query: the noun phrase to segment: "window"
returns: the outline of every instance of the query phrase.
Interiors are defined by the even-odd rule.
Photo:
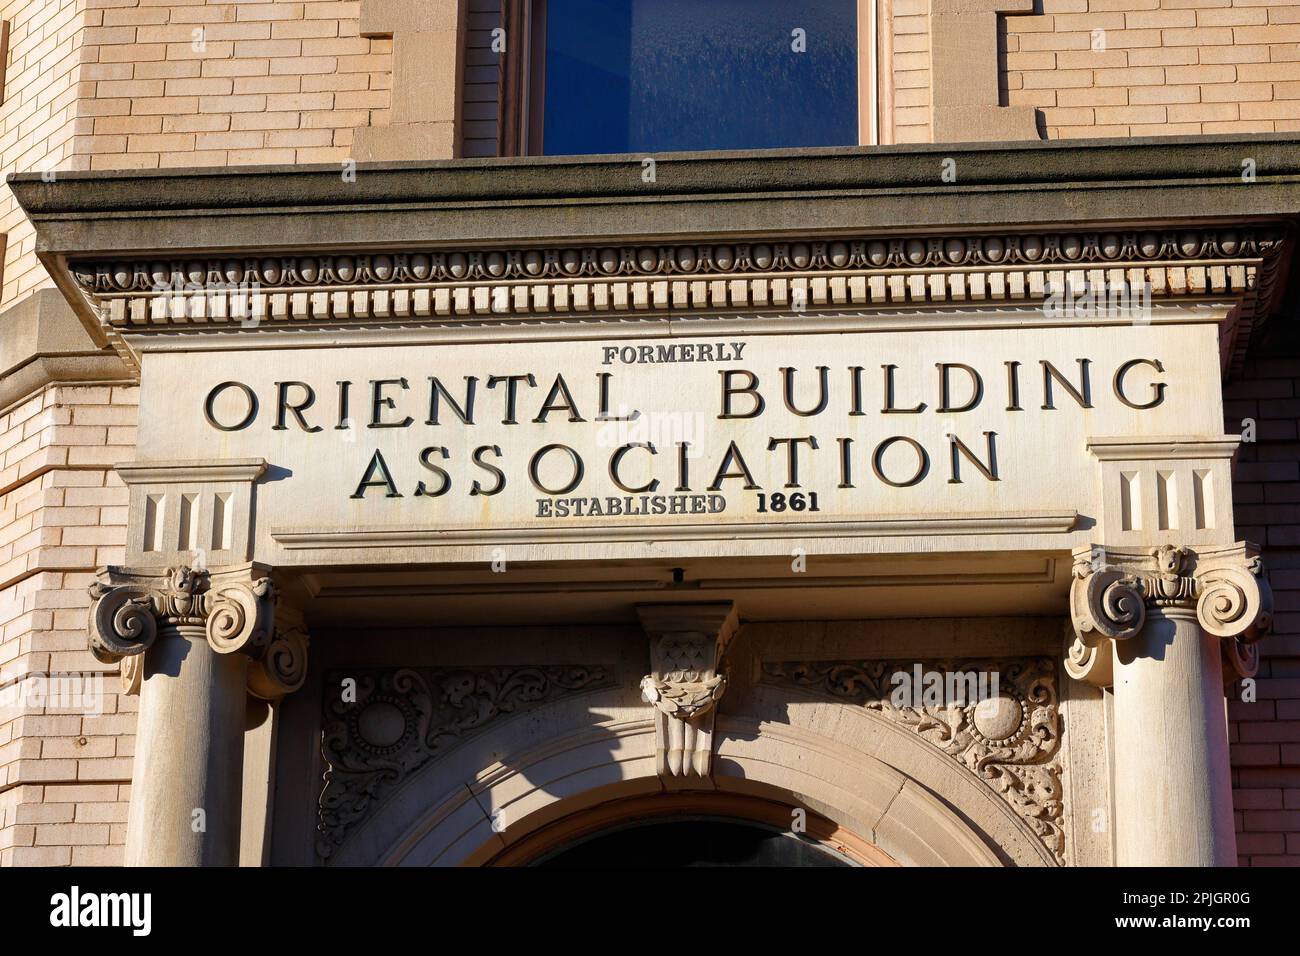
[[[520,130],[510,152],[555,155],[854,145],[864,141],[861,118],[872,111],[859,105],[860,48],[872,52],[868,33],[860,31],[859,0],[535,0],[522,15],[530,35],[527,69],[514,64],[516,117],[503,110],[503,126]],[[507,80],[502,101],[511,96],[512,84]]]

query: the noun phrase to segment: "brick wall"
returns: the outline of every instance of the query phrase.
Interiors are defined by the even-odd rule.
[[[127,494],[110,465],[134,457],[135,387],[107,386],[50,386],[0,414],[0,866],[30,864],[119,863],[124,836],[137,698],[120,695],[115,667],[95,662],[86,647],[87,588],[97,566],[123,562]],[[32,694],[44,674],[104,672],[102,701],[97,714],[82,713],[82,707],[47,707]]]
[[[199,0],[10,0],[2,9],[12,25],[6,101],[0,107],[0,172],[41,170],[148,169],[184,166],[341,162],[350,157],[355,127],[386,124],[391,85],[391,40],[359,37],[360,1],[319,0],[212,3]],[[0,309],[50,282],[34,256],[34,236],[7,188],[0,186],[0,230],[8,235]]]
[[[1296,433],[1300,412],[1300,334],[1282,335],[1282,322],[1275,318],[1276,332],[1256,350],[1240,379],[1225,389],[1226,431],[1240,434],[1243,419],[1255,419],[1258,442],[1243,444],[1235,471],[1234,498],[1238,536],[1264,545],[1269,578],[1275,596],[1275,631],[1262,643],[1256,702],[1229,702],[1234,791],[1239,853],[1243,865],[1300,865],[1300,436]]]
[[[1041,108],[1049,138],[1139,136],[1300,130],[1300,0],[1042,0],[1042,15],[1005,17],[1005,34],[1008,104]]]
[[[73,157],[73,134],[86,128],[85,121],[77,122],[77,76],[82,52],[85,0],[47,0],[39,4],[26,0],[10,0],[0,6],[0,18],[10,22],[9,59],[5,72],[4,101],[0,106],[0,172],[89,168],[86,159]],[[0,309],[50,281],[34,256],[34,234],[6,186],[0,185],[0,233],[7,235]]]
[[[82,94],[89,99],[83,113],[93,117],[93,127],[73,145],[76,152],[90,155],[90,169],[155,168],[179,166],[339,162],[349,157],[354,127],[386,123],[391,83],[391,40],[359,37],[360,3],[325,0],[209,3],[197,0],[88,0]]]

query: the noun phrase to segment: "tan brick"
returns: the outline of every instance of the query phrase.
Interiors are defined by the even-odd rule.
[[[128,804],[121,802],[99,802],[75,806],[75,822],[80,823],[123,823],[127,822]],[[73,809],[68,807],[69,812]]]
[[[164,95],[164,82],[160,80],[110,80],[100,81],[97,85],[97,96],[132,98],[143,97],[160,97]]]
[[[1300,101],[1291,100],[1271,102],[1248,102],[1240,104],[1240,116],[1241,120],[1264,119],[1282,119],[1291,120],[1300,118]]]
[[[220,150],[257,148],[265,145],[265,133],[258,131],[228,132],[198,133],[192,147],[202,150]]]
[[[1273,44],[1294,43],[1300,42],[1300,24],[1273,24],[1262,27],[1236,27],[1231,30],[1236,42],[1244,44],[1263,43]]]
[[[269,59],[247,58],[235,60],[208,60],[202,63],[202,76],[241,76],[264,75],[268,74],[270,63]]]
[[[1191,85],[1166,85],[1149,87],[1135,87],[1130,91],[1129,100],[1133,105],[1156,104],[1195,103],[1201,101],[1202,89],[1231,89],[1227,87],[1202,87]]]
[[[1126,105],[1133,91],[1123,87],[1087,87],[1087,88],[1064,90],[1058,91],[1057,98],[1058,105],[1063,107],[1084,106],[1107,106]]]
[[[132,100],[131,110],[133,114],[155,114],[172,115],[197,112],[198,106],[198,97],[151,97]]]
[[[165,81],[165,91],[168,96],[224,96],[232,94],[233,80],[227,77],[172,78]]]
[[[1197,23],[1197,13],[1193,10],[1160,10],[1158,11],[1141,11],[1125,13],[1125,26],[1130,29],[1137,28],[1165,28],[1194,27]]]
[[[45,824],[36,826],[35,846],[106,845],[109,841],[109,826],[100,824],[71,824]]]
[[[1160,30],[1106,30],[1104,38],[1107,49],[1137,49],[1143,47],[1158,47],[1161,43]]]
[[[275,40],[259,40],[235,41],[233,53],[237,59],[264,57],[270,58],[283,57],[295,57],[301,54],[302,41],[294,39],[287,39]]]
[[[114,757],[112,758],[93,758],[76,761],[76,779],[83,781],[104,781],[113,780],[117,781],[130,779],[131,769],[131,759]]]
[[[1180,104],[1169,107],[1169,122],[1221,122],[1238,118],[1238,103],[1191,103],[1184,105]]]
[[[1025,34],[1019,36],[1019,51],[1034,51],[1048,50],[1052,51],[1071,50],[1086,50],[1091,48],[1092,42],[1092,34],[1085,32],[1065,33]]]
[[[1256,45],[1250,46],[1235,44],[1230,47],[1209,47],[1199,51],[1199,61],[1203,64],[1236,63],[1269,63],[1269,47],[1262,45]]]
[[[1227,28],[1216,28],[1198,27],[1191,29],[1171,29],[1162,31],[1162,42],[1168,46],[1186,46],[1201,47],[1219,45],[1229,45],[1233,43],[1233,29]]]
[[[267,108],[267,97],[263,95],[244,95],[239,96],[203,97],[199,98],[197,107],[198,111],[209,113],[224,113],[261,112]]]
[[[11,860],[12,866],[23,867],[41,867],[64,866],[71,865],[71,848],[67,846],[42,846],[40,847],[15,847],[12,852]]]
[[[1172,84],[1207,83],[1228,83],[1235,82],[1238,78],[1238,68],[1233,65],[1207,65],[1181,67],[1173,66],[1166,68],[1166,77],[1168,82]]]
[[[1125,26],[1126,14],[1115,12],[1090,12],[1081,14],[1068,14],[1058,15],[1052,18],[1053,22],[1050,28],[1054,31],[1066,32],[1074,30],[1092,31],[1096,29],[1115,30],[1122,30]]]
[[[1025,89],[1061,89],[1083,87],[1089,87],[1093,85],[1093,73],[1088,70],[1054,70],[1050,71],[1026,71],[1023,75]]]
[[[1260,120],[1244,121],[1239,120],[1224,122],[1207,122],[1201,124],[1202,132],[1206,134],[1213,134],[1268,132],[1273,130],[1263,126]]]
[[[1104,51],[1089,50],[1085,51],[1064,51],[1054,54],[1057,66],[1062,70],[1122,67],[1129,65],[1129,51],[1109,49]],[[1042,54],[1020,54],[1025,56],[1044,55]]]
[[[273,75],[269,76],[236,77],[233,82],[233,91],[235,95],[264,93],[289,93],[300,92],[303,78],[298,75]]]
[[[190,149],[194,148],[195,140],[194,134],[186,133],[160,133],[155,135],[137,135],[128,137],[128,150],[132,152],[151,152]]]
[[[1096,122],[1100,125],[1109,125],[1142,123],[1146,124],[1161,123],[1166,121],[1166,107],[1158,105],[1135,105],[1118,107],[1097,107],[1096,112]]]
[[[1223,26],[1256,25],[1268,23],[1268,11],[1259,8],[1235,9],[1205,9],[1196,11],[1196,21],[1199,26]]]
[[[1095,71],[1095,85],[1100,86],[1129,86],[1154,85],[1164,83],[1166,76],[1165,68],[1155,67],[1145,67],[1135,68],[1131,67],[1124,69],[1104,69]]]
[[[123,865],[125,848],[121,844],[101,846],[76,846],[72,848],[71,866],[90,866],[119,867]]]
[[[139,133],[153,133],[161,131],[163,119],[159,116],[142,115],[144,116],[113,116],[97,117],[94,122],[94,130],[96,135]]]
[[[1053,138],[1080,138],[1125,137],[1130,135],[1128,125],[1120,125],[1118,126],[1102,126],[1062,127],[1056,128]]]
[[[1194,48],[1150,48],[1128,50],[1128,60],[1130,66],[1191,65],[1197,63],[1200,51]]]
[[[1201,87],[1201,99],[1206,102],[1235,102],[1272,100],[1274,96],[1274,84],[1268,83],[1239,83],[1230,84],[1214,84]]]
[[[230,127],[231,117],[227,114],[197,114],[193,115],[162,116],[162,132],[201,132],[224,131]]]
[[[277,164],[289,164],[295,161],[294,151],[290,149],[259,149],[255,150],[233,150],[228,153],[228,162],[232,165]]]
[[[1104,12],[1111,12],[1116,11],[1125,13],[1142,10],[1155,10],[1161,6],[1161,0],[1089,0],[1089,10]]]

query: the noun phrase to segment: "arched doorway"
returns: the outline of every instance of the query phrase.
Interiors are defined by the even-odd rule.
[[[540,742],[526,721],[508,721],[483,732],[411,776],[371,814],[329,860],[329,865],[456,866],[527,865],[582,839],[638,819],[681,815],[747,821],[790,833],[793,808],[805,810],[806,838],[817,840],[861,865],[982,865],[1051,863],[1042,844],[1011,808],[987,786],[912,733],[863,710],[832,702],[800,704],[779,687],[753,693],[754,713],[719,715],[713,772],[706,789],[686,790],[666,785],[656,772],[653,722],[639,715],[591,725],[592,709],[601,707],[599,695],[561,702],[547,709],[550,734]]]
[[[898,866],[883,850],[818,814],[763,798],[715,792],[680,792],[612,800],[561,819],[530,834],[489,861],[491,866],[624,867],[763,866]]]

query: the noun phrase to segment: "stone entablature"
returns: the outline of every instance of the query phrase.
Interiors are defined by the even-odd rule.
[[[1073,302],[1090,290],[1090,316],[1097,321],[1133,322],[1134,301],[1232,299],[1238,306],[1232,337],[1238,357],[1243,353],[1255,315],[1269,310],[1287,236],[1277,229],[1181,229],[804,239],[764,239],[701,245],[644,245],[403,251],[284,257],[72,262],[69,269],[110,334],[147,335],[180,329],[206,333],[284,326],[301,329],[399,323],[429,325],[443,319],[514,320],[521,316],[599,318],[625,314],[724,313],[740,309],[798,313],[846,308],[963,308],[1043,301],[1056,294]]]

